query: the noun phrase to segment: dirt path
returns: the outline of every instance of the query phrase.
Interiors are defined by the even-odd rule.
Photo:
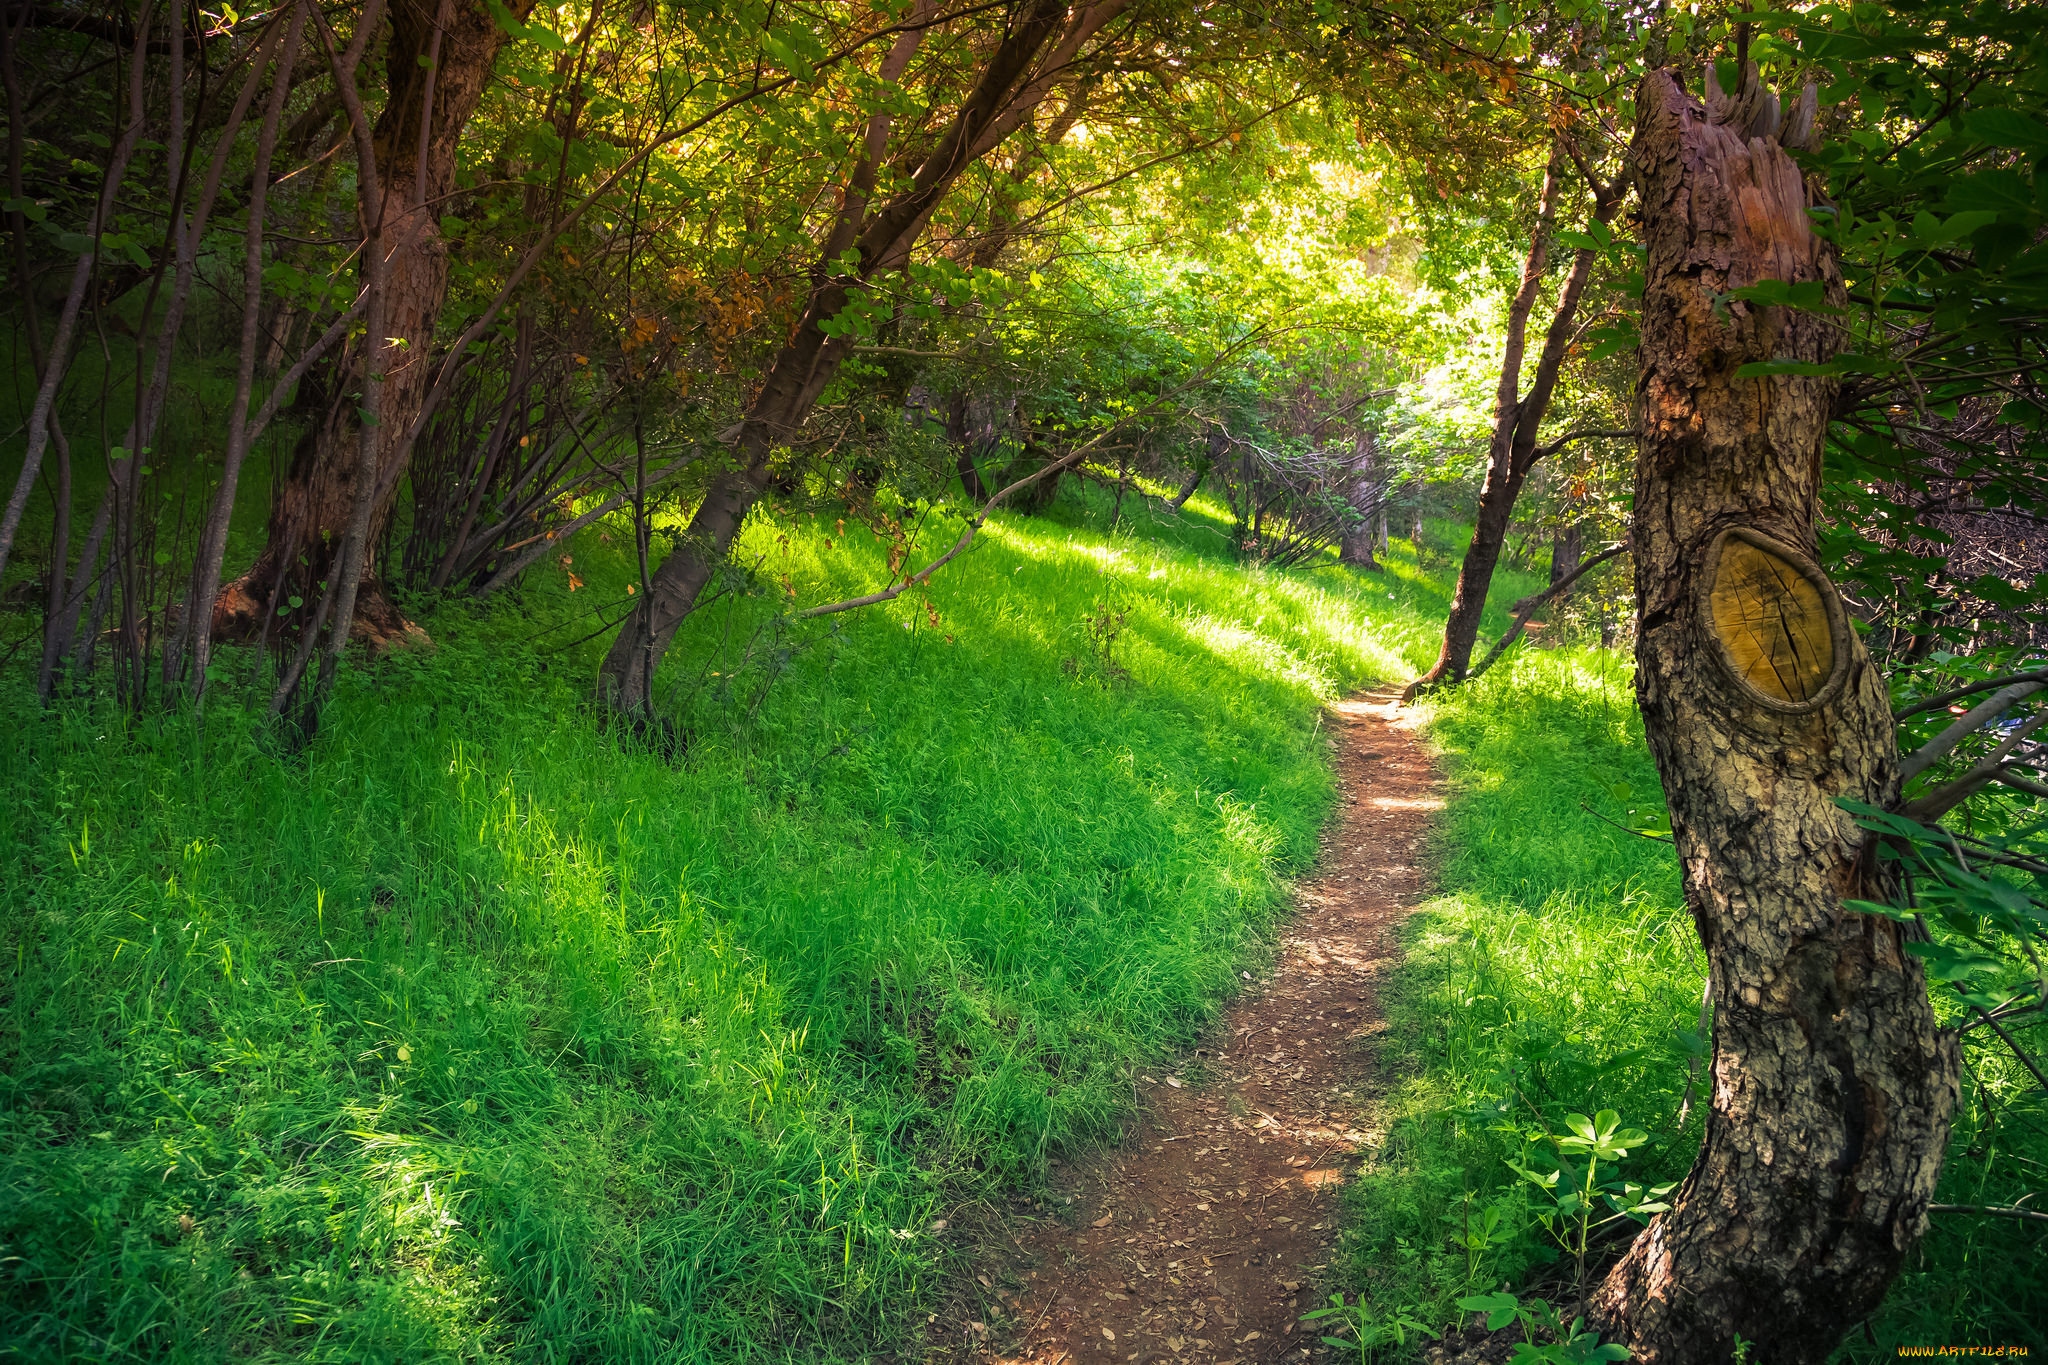
[[[1395,955],[1393,928],[1415,901],[1423,881],[1417,859],[1432,813],[1442,806],[1430,760],[1391,695],[1340,702],[1332,717],[1343,812],[1325,836],[1321,866],[1300,891],[1301,912],[1288,926],[1274,975],[1236,1003],[1212,1038],[1178,1071],[1139,1076],[1146,1102],[1129,1142],[1064,1178],[1062,1215],[1024,1228],[1006,1262],[988,1267],[990,1321],[969,1324],[974,1360],[991,1365],[1100,1365],[1163,1361],[1210,1362],[1301,1361],[1314,1345],[1317,1332],[1301,1325],[1336,1233],[1336,1196],[1359,1147],[1362,1103],[1373,1082],[1372,1039],[1382,1028],[1375,983]]]

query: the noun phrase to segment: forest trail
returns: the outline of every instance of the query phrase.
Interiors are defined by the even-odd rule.
[[[968,1322],[969,1358],[984,1365],[1142,1365],[1152,1362],[1275,1362],[1319,1352],[1317,1324],[1300,1324],[1300,1315],[1319,1306],[1318,1286],[1337,1228],[1336,1200],[1365,1135],[1363,1107],[1376,1082],[1374,1039],[1384,1030],[1376,984],[1396,958],[1395,927],[1416,901],[1424,879],[1418,863],[1433,813],[1442,808],[1437,774],[1415,731],[1417,720],[1388,694],[1349,699],[1331,708],[1342,813],[1325,834],[1320,867],[1300,888],[1298,912],[1286,927],[1274,972],[1234,1004],[1217,1030],[1174,1071],[1139,1073],[1145,1104],[1123,1146],[1063,1174],[1061,1215],[1024,1226],[984,1273],[986,1320]]]

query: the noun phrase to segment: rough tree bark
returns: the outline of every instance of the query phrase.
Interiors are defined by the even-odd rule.
[[[683,537],[654,573],[600,667],[599,694],[614,712],[644,711],[651,705],[652,676],[675,633],[726,556],[746,516],[772,480],[771,458],[797,433],[851,347],[845,338],[829,337],[818,326],[843,311],[855,287],[904,261],[930,216],[964,171],[1017,127],[1069,67],[1080,45],[1123,7],[1123,0],[1106,0],[1068,10],[1065,0],[1032,0],[1015,17],[934,148],[918,168],[908,188],[869,212],[869,205],[891,133],[890,118],[878,112],[870,121],[863,155],[848,179],[833,231],[824,243],[803,317],[772,364],[759,393],[734,434],[734,467],[714,478]],[[884,81],[898,80],[923,34],[903,34],[881,65]],[[859,264],[847,274],[837,264],[849,249]],[[1034,72],[1038,57],[1056,34],[1060,38]]]
[[[432,384],[435,327],[446,301],[449,277],[447,247],[439,231],[440,202],[453,189],[458,143],[481,98],[505,35],[482,0],[390,0],[391,32],[385,65],[392,85],[374,128],[375,165],[386,196],[380,235],[385,251],[385,304],[388,335],[402,339],[403,357],[381,379],[377,461],[379,486],[391,489],[373,505],[366,547],[378,544],[395,502],[396,472],[409,455],[409,433]],[[273,497],[264,550],[246,573],[222,589],[214,609],[214,635],[245,638],[262,632],[286,586],[324,581],[352,520],[360,461],[354,395],[364,384],[360,346],[342,361],[349,377],[339,384],[333,412],[302,441]],[[367,566],[355,603],[354,637],[381,650],[424,636],[394,607]],[[510,0],[509,11],[523,22],[534,0]],[[433,117],[422,123],[430,99]]]
[[[1511,306],[1488,463],[1470,543],[1460,568],[1438,658],[1430,670],[1404,690],[1403,699],[1464,679],[1475,647],[1493,574],[1498,564],[1518,497],[1531,470],[1554,447],[1537,447],[1537,437],[1548,410],[1573,333],[1578,306],[1591,274],[1596,253],[1589,247],[1577,248],[1560,292],[1539,354],[1536,373],[1526,394],[1520,392],[1527,325],[1544,277],[1559,195],[1569,170],[1569,153],[1562,133],[1553,145],[1542,192],[1541,208],[1519,290]],[[1593,221],[1610,223],[1623,201],[1622,187],[1602,184],[1584,172],[1595,198]]]
[[[1824,317],[1733,301],[1717,316],[1716,295],[1760,281],[1819,282],[1838,304],[1843,284],[1831,247],[1812,235],[1802,174],[1777,141],[1779,102],[1758,87],[1753,69],[1732,98],[1709,86],[1705,107],[1662,70],[1640,85],[1635,147],[1648,251],[1635,508],[1638,698],[1670,807],[1688,904],[1709,957],[1715,1014],[1712,1099],[1703,1147],[1671,1210],[1652,1221],[1594,1295],[1592,1320],[1646,1365],[1728,1362],[1739,1334],[1763,1361],[1819,1362],[1877,1303],[1926,1221],[1956,1096],[1956,1043],[1937,1029],[1918,959],[1903,952],[1901,925],[1844,910],[1844,897],[1890,901],[1890,875],[1835,798],[1893,804],[1900,780],[1887,691],[1813,558],[1822,443],[1837,382],[1824,376],[1737,376],[1748,362],[1828,359],[1837,343]],[[1811,131],[1811,88],[1784,134],[1796,147]]]

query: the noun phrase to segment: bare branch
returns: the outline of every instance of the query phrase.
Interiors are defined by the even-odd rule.
[[[792,619],[808,619],[892,601],[915,584],[926,584],[934,574],[966,550],[988,517],[1012,494],[1045,477],[1075,465],[1129,423],[1148,414],[1206,380],[1226,359],[1262,338],[1267,330],[1260,326],[1217,354],[1209,363],[1182,384],[1156,398],[1152,403],[1124,415],[1059,459],[1050,462],[991,495],[952,546],[926,566],[883,589],[855,598],[812,607],[790,614]]]
[[[1902,720],[1915,715],[1942,708],[1963,697],[2011,684],[2030,682],[2048,684],[2048,670],[2002,676],[1966,685],[1917,702],[1894,712],[1894,718]]]
[[[1959,778],[1932,791],[1905,805],[1900,812],[1910,818],[1932,821],[1998,777],[2013,749],[2048,720],[2047,712],[2023,724],[1989,755]]]
[[[1466,675],[1465,681],[1470,681],[1480,676],[1520,637],[1529,619],[1550,600],[1562,594],[1590,570],[1627,551],[1628,543],[1624,541],[1583,562],[1578,568],[1542,593],[1526,602],[1516,615],[1510,628],[1475,668]]]
[[[1568,432],[1534,451],[1533,458],[1539,460],[1550,456],[1569,443],[1583,439],[1604,438],[1615,439],[1636,437],[1638,433],[1632,429],[1583,429]]]
[[[1990,723],[2019,702],[2048,686],[2048,681],[2027,681],[2004,688],[1974,708],[1918,750],[1901,760],[1900,777],[1903,782],[1918,775],[1952,750],[1968,735]]]
[[[2033,1076],[2044,1091],[2048,1091],[2048,1074],[2044,1074],[2040,1064],[2015,1041],[1998,1020],[1980,1006],[1971,1006],[1980,1017],[1980,1022],[1991,1028],[2020,1062]]]
[[[505,586],[544,554],[555,543],[564,542],[566,538],[622,506],[638,494],[664,483],[694,463],[696,452],[694,447],[690,456],[677,459],[647,481],[643,487],[615,494],[597,508],[580,516],[563,526],[535,537],[526,551],[500,569],[474,591],[473,596],[480,598],[488,596]]]
[[[1991,779],[2000,784],[2037,796],[2048,797],[2048,784],[2044,784],[2020,777],[2012,766],[2004,766]]]
[[[1959,1213],[2008,1218],[2048,1223],[2048,1212],[2042,1212],[2011,1206],[1969,1206],[1942,1204],[1929,1204],[1928,1212]]]

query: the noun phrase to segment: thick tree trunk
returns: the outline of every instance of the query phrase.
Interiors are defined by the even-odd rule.
[[[1713,95],[1712,116],[1660,70],[1641,84],[1634,158],[1641,178],[1647,261],[1635,516],[1639,703],[1668,798],[1689,906],[1708,954],[1715,1013],[1712,1101],[1703,1148],[1670,1210],[1645,1229],[1593,1298],[1593,1320],[1644,1365],[1728,1362],[1739,1335],[1769,1362],[1819,1362],[1877,1303],[1926,1221],[1956,1097],[1956,1044],[1937,1029],[1918,960],[1903,952],[1901,925],[1844,910],[1843,898],[1890,900],[1890,874],[1835,798],[1892,804],[1900,785],[1887,690],[1812,558],[1821,450],[1836,381],[1818,376],[1737,377],[1738,366],[1764,360],[1825,361],[1837,344],[1827,320],[1779,307],[1713,303],[1725,291],[1764,280],[1821,281],[1837,304],[1843,289],[1831,248],[1811,234],[1801,172],[1773,140],[1776,101]]]
[[[1542,282],[1559,190],[1566,171],[1567,153],[1561,137],[1553,148],[1543,192],[1542,207],[1520,288],[1511,308],[1488,465],[1469,546],[1460,568],[1437,662],[1402,693],[1405,701],[1424,691],[1462,681],[1469,668],[1491,584],[1517,499],[1530,471],[1548,451],[1536,445],[1572,337],[1578,304],[1592,272],[1595,253],[1589,246],[1577,249],[1556,303],[1528,393],[1519,391],[1527,322]],[[1623,200],[1619,189],[1594,184],[1594,221],[1610,222]]]
[[[382,378],[377,459],[379,498],[373,506],[365,553],[383,539],[410,444],[409,435],[432,386],[435,329],[448,295],[448,251],[438,229],[443,199],[454,187],[457,145],[479,104],[504,36],[483,0],[391,0],[392,28],[386,63],[392,86],[374,130],[375,163],[384,193],[385,304],[388,336],[402,339],[403,350]],[[300,446],[273,497],[265,548],[245,575],[223,588],[214,610],[214,634],[247,638],[263,631],[290,589],[305,589],[328,578],[356,504],[360,460],[354,395],[364,383],[361,347],[349,355],[330,417]],[[425,637],[391,603],[368,565],[356,599],[352,634],[378,650]],[[523,20],[533,0],[511,0],[510,11]],[[422,116],[430,96],[434,113],[423,134]],[[310,605],[318,592],[297,592]]]

